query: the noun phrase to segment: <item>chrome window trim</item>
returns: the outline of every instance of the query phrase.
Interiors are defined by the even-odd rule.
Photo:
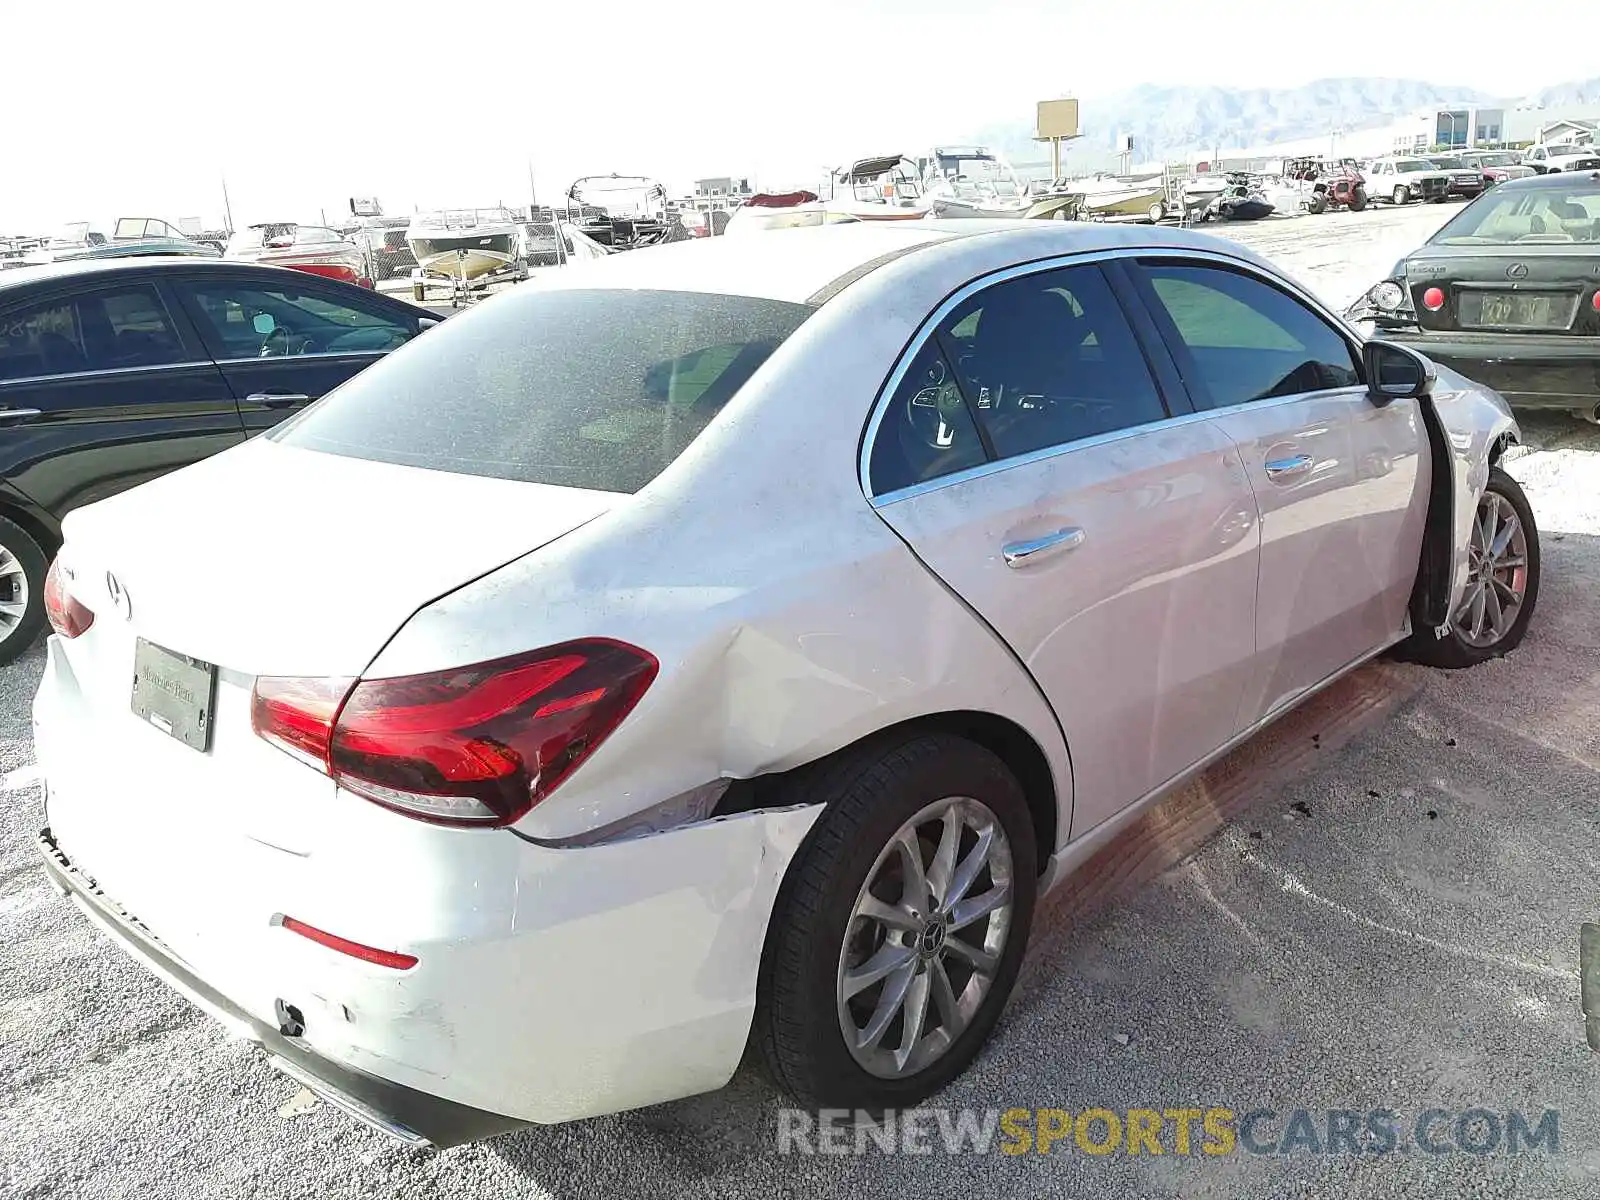
[[[863,437],[858,458],[858,483],[873,509],[1018,466],[1030,465],[1082,447],[1106,444],[1130,436],[1282,402],[1298,401],[1308,396],[1365,390],[1365,386],[1327,389],[1245,402],[1221,408],[1190,412],[1044,448],[1022,455],[993,460],[905,487],[875,494],[870,480],[871,453],[890,401],[915,359],[945,319],[956,308],[977,292],[1009,280],[1070,266],[1095,265],[1106,262],[1158,258],[1205,263],[1245,272],[1286,292],[1321,316],[1345,339],[1355,361],[1360,363],[1363,340],[1349,325],[1303,287],[1273,269],[1264,269],[1254,261],[1208,247],[1151,246],[1104,249],[1059,255],[1003,268],[972,280],[955,290],[921,323],[878,394]]]
[[[1156,432],[1162,432],[1202,421],[1248,412],[1257,412],[1318,396],[1336,397],[1343,395],[1366,397],[1366,388],[1362,386],[1318,390],[1249,401],[1212,410],[1201,410],[1043,448],[1026,454],[995,460],[869,498],[872,508],[879,509],[950,486],[1017,468],[1033,465],[1066,454]]]
[[[114,376],[127,376],[157,372],[166,372],[199,367],[209,367],[214,364],[208,357],[173,363],[152,364],[132,367],[109,368],[53,374],[28,376],[0,380],[0,388],[17,385],[49,383]]]
[[[310,359],[327,359],[366,356],[377,358],[393,351],[376,351],[364,350],[333,352],[321,351],[309,354],[258,356],[239,358],[215,359],[215,363],[219,366],[260,364],[284,361],[302,361]]]

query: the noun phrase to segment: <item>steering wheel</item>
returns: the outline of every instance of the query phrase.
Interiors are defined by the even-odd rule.
[[[956,433],[958,412],[963,417],[964,401],[955,380],[950,377],[942,359],[935,358],[923,373],[922,386],[905,403],[903,417],[910,430],[920,442],[936,450],[947,450],[952,447]]]
[[[283,325],[275,325],[274,329],[264,337],[258,357],[287,356],[317,352],[319,348],[313,338],[296,335],[292,329]]]
[[[294,353],[293,344],[294,333],[286,326],[278,324],[263,338],[258,357],[288,356]]]

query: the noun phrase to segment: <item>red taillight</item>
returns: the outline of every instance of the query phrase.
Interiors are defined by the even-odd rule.
[[[1596,312],[1600,312],[1600,290],[1597,290],[1592,299],[1592,306]]]
[[[356,681],[349,679],[291,678],[261,677],[257,679],[252,697],[252,727],[257,734],[287,752],[324,771],[328,770],[328,756],[334,720],[343,701]]]
[[[44,604],[49,622],[53,630],[65,639],[77,638],[93,624],[94,613],[69,594],[63,582],[59,560],[53,560],[47,572],[44,587]]]
[[[341,786],[375,802],[420,819],[451,825],[504,825],[515,821],[555,790],[624,719],[656,677],[658,662],[650,653],[618,641],[586,639],[484,664],[421,675],[361,681],[261,678],[256,681],[252,712],[253,727],[264,739],[328,772]]]
[[[1438,311],[1445,305],[1445,293],[1437,286],[1426,288],[1423,294],[1422,301],[1424,307],[1430,311]]]
[[[369,963],[399,970],[408,969],[416,965],[419,960],[416,956],[402,953],[382,950],[351,941],[306,924],[292,917],[284,916],[278,922],[285,929],[325,947]]]

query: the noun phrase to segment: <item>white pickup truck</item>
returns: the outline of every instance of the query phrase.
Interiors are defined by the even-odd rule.
[[[1524,153],[1523,162],[1540,174],[1568,171],[1600,169],[1600,146],[1565,143],[1535,145]]]

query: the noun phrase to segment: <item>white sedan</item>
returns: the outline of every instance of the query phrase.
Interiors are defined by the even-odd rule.
[[[753,1033],[775,1077],[804,1104],[877,1109],[915,1104],[961,1071],[988,1038],[1016,977],[1037,900],[1151,800],[1356,664],[1393,646],[1441,666],[1465,666],[1516,647],[1536,605],[1540,546],[1526,499],[1495,461],[1518,431],[1502,399],[1400,346],[1362,340],[1315,299],[1239,245],[1179,231],[1058,222],[924,221],[801,230],[643,250],[543,274],[395,352],[284,425],[236,449],[72,514],[48,587],[53,635],[34,717],[47,790],[46,870],[109,935],[316,1090],[397,1137],[440,1145],[682,1097],[724,1084]]]

